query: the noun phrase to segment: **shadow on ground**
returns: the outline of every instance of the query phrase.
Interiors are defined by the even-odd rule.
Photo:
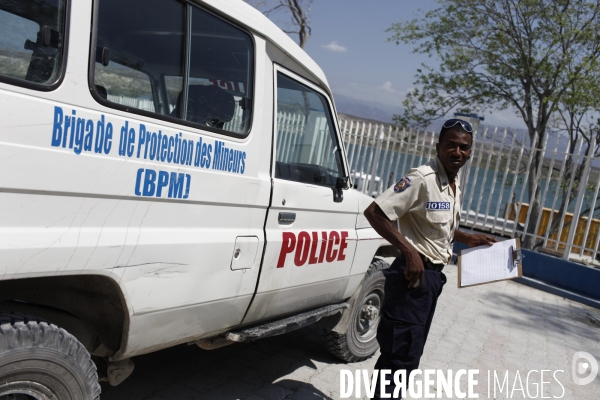
[[[317,365],[342,363],[327,352],[322,336],[322,328],[310,326],[294,332],[245,344],[237,344],[210,351],[203,350],[194,345],[182,345],[134,358],[135,369],[132,375],[119,386],[113,387],[103,382],[101,400],[169,399],[176,400],[198,399],[223,400],[245,399],[249,400],[278,399],[330,399],[329,395],[322,392],[306,381],[319,373]]]
[[[531,299],[518,299],[503,293],[494,292],[489,294],[486,298],[486,303],[491,304],[502,305],[502,308],[512,309],[511,313],[491,311],[487,313],[490,317],[503,320],[515,329],[529,330],[532,326],[550,333],[555,333],[568,336],[581,335],[582,331],[594,337],[600,336],[600,310],[585,306],[578,303],[561,301],[555,304]],[[495,308],[499,310],[500,306]]]

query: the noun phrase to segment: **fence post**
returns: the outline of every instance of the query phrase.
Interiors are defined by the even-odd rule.
[[[372,123],[368,123],[368,128],[366,134],[366,140],[365,149],[362,149],[363,138],[365,137],[365,121],[362,125],[361,135],[361,139],[359,147],[359,152],[357,158],[357,167],[356,171],[359,173],[359,177],[362,178],[365,163],[369,145],[369,141],[371,130]],[[358,190],[363,193],[365,192],[366,180],[364,181],[363,187]]]
[[[380,124],[379,136],[377,140],[375,157],[372,164],[370,181],[368,185],[369,190],[368,191],[368,195],[371,196],[373,195],[377,170],[379,164],[379,160],[381,152],[384,136],[384,126]],[[383,177],[380,177],[380,186],[382,183]],[[365,184],[368,177],[367,175],[365,178]]]
[[[568,260],[573,244],[573,242],[580,214],[583,200],[591,167],[591,162],[593,158],[596,141],[595,135],[592,135],[588,156],[585,165],[581,182],[576,201],[570,228],[564,252],[563,259]]]

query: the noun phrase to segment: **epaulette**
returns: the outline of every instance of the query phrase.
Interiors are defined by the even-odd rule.
[[[437,173],[437,171],[430,165],[431,161],[427,163],[418,167],[417,170],[423,177],[433,174]]]

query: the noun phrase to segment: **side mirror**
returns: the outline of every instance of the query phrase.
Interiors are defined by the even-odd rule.
[[[333,193],[333,198],[334,202],[338,203],[343,201],[343,189],[347,189],[348,177],[339,177],[336,179],[336,183],[335,187],[332,187]]]

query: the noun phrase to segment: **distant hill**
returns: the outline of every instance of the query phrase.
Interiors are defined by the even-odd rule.
[[[389,124],[393,123],[393,114],[402,114],[404,110],[402,107],[390,105],[385,103],[354,99],[350,97],[333,93],[338,114],[342,114],[348,119],[353,119],[364,120],[365,122]],[[428,127],[427,131],[439,132],[443,124],[444,120],[436,120]]]
[[[347,96],[336,94],[334,92],[334,99],[338,113],[346,114],[350,116],[354,116],[363,119],[386,124],[392,123],[393,115],[402,113],[403,109],[400,107],[378,102],[359,100]]]
[[[378,120],[371,119],[345,113],[338,112],[338,118],[342,120],[347,120],[363,122],[367,124],[382,125],[388,126],[389,125],[394,125],[391,123],[389,123]]]

